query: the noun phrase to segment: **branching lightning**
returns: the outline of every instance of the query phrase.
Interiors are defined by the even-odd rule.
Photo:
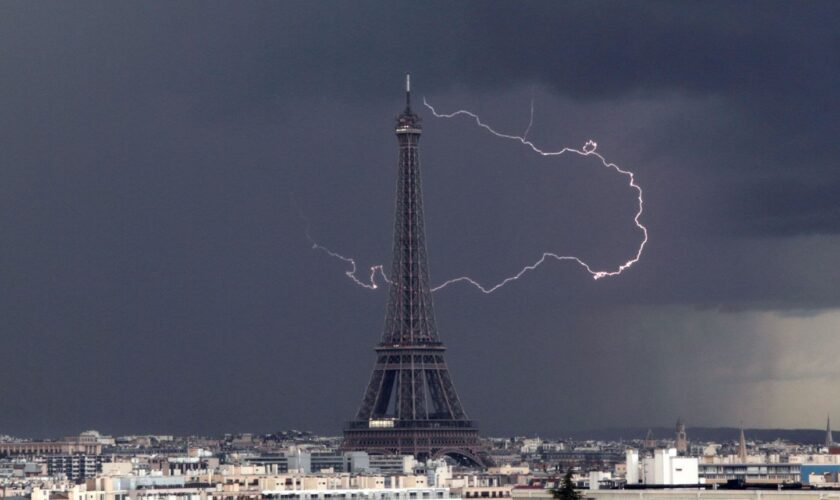
[[[532,128],[534,117],[534,97],[532,93],[530,104],[530,111],[529,122],[523,134],[523,140],[527,139],[528,134]],[[424,106],[431,107],[426,102],[424,97]]]
[[[572,153],[582,156],[593,156],[599,159],[604,167],[612,169],[628,178],[629,186],[637,191],[638,209],[634,217],[634,223],[641,232],[643,237],[634,256],[613,270],[595,270],[583,260],[574,256],[563,256],[550,252],[546,252],[534,263],[523,268],[517,273],[490,287],[485,287],[470,277],[464,276],[449,280],[431,290],[438,290],[456,282],[466,282],[473,285],[485,294],[491,293],[510,282],[518,279],[526,273],[535,269],[541,265],[549,258],[561,261],[568,260],[573,261],[580,265],[596,279],[618,275],[639,261],[646,245],[648,240],[648,230],[640,221],[644,208],[643,192],[640,186],[635,182],[635,174],[631,171],[623,169],[613,163],[608,162],[602,155],[596,152],[597,143],[591,140],[587,141],[581,149],[565,147],[558,151],[544,151],[526,138],[533,122],[533,99],[531,109],[531,117],[528,127],[522,137],[498,132],[482,121],[478,115],[466,110],[460,110],[450,113],[440,113],[423,98],[423,103],[432,113],[436,118],[455,118],[461,116],[469,117],[480,127],[500,138],[517,141],[539,154],[546,157],[557,156],[567,153]]]
[[[470,284],[485,294],[490,294],[536,269],[548,260],[573,261],[583,268],[596,280],[619,275],[639,261],[648,241],[648,230],[640,221],[644,208],[643,190],[636,182],[634,173],[606,160],[597,150],[597,143],[589,139],[580,149],[565,147],[557,151],[545,151],[526,138],[533,125],[535,101],[531,100],[529,123],[522,136],[502,133],[497,131],[482,121],[478,115],[468,110],[459,110],[449,113],[440,113],[424,98],[423,103],[436,118],[449,119],[466,117],[474,121],[476,125],[497,137],[519,142],[541,156],[550,157],[571,153],[584,157],[596,157],[603,166],[627,177],[629,186],[637,192],[638,208],[633,219],[636,227],[642,234],[641,241],[633,257],[613,269],[595,270],[587,262],[576,256],[559,255],[552,252],[545,252],[534,262],[524,267],[516,273],[491,286],[486,286],[468,276],[461,276],[446,281],[432,288],[432,293],[450,285],[462,282]],[[353,282],[362,287],[373,290],[378,288],[377,275],[386,283],[390,283],[382,264],[370,267],[370,274],[367,282],[358,278],[356,260],[337,253],[315,242],[310,234],[307,221],[306,235],[313,249],[321,251],[350,265],[350,269],[345,273]]]
[[[322,252],[333,258],[338,259],[350,265],[349,269],[344,274],[357,285],[370,290],[375,290],[379,288],[376,279],[378,273],[386,283],[391,283],[384,271],[383,265],[375,265],[370,267],[370,274],[367,283],[357,277],[358,267],[354,258],[347,257],[342,255],[316,242],[311,235],[309,220],[302,212],[298,213],[305,224],[305,234],[307,239],[310,243],[313,250],[317,250]]]

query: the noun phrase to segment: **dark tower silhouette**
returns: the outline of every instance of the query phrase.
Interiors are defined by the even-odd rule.
[[[648,429],[646,436],[644,440],[644,447],[649,449],[653,449],[656,448],[656,441],[653,435],[652,430],[653,429]]]
[[[410,79],[406,75],[406,109],[398,116],[395,130],[399,145],[399,155],[392,266],[390,276],[390,292],[383,335],[376,349],[377,360],[356,418],[345,426],[343,449],[385,454],[412,454],[422,459],[449,455],[462,462],[486,465],[487,459],[474,422],[469,420],[460,403],[443,356],[445,348],[438,336],[434,315],[427,263],[418,143],[421,135],[420,118],[410,108]]]
[[[675,435],[676,433],[675,446],[679,454],[686,454],[688,450],[688,444],[686,431],[686,427],[682,417],[679,417],[676,426]]]
[[[739,439],[738,452],[738,456],[741,464],[746,463],[747,459],[747,449],[744,432],[743,425],[741,425]]]

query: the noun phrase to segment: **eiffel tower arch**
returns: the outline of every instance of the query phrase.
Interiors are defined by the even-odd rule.
[[[460,462],[484,466],[489,464],[486,450],[479,436],[476,423],[468,418],[456,392],[444,358],[445,347],[439,338],[435,322],[427,261],[418,143],[422,132],[419,116],[412,111],[410,100],[410,82],[406,77],[406,108],[398,117],[395,131],[399,146],[399,157],[394,230],[393,255],[385,326],[381,341],[376,348],[376,363],[356,417],[345,425],[343,449],[365,451],[376,454],[412,454],[421,459],[449,456]]]

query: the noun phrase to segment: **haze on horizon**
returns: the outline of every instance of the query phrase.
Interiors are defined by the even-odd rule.
[[[670,426],[680,415],[691,426],[821,428],[828,413],[839,416],[840,244],[840,99],[840,5],[828,2],[582,3],[445,2],[105,3],[8,2],[0,4],[0,340],[0,435],[59,436],[94,427],[109,434],[258,432],[294,427],[335,434],[355,412],[370,373],[384,317],[386,292],[359,289],[344,277],[345,266],[311,250],[294,202],[306,213],[318,242],[360,260],[361,267],[390,262],[397,151],[392,125],[403,104],[402,78],[410,70],[413,90],[443,111],[476,110],[498,130],[522,133],[534,98],[536,119],[528,136],[545,149],[579,147],[592,138],[606,158],[635,172],[645,194],[644,221],[651,238],[641,261],[618,278],[594,281],[575,264],[553,263],[488,297],[462,285],[435,293],[438,326],[461,401],[486,435],[544,434],[582,428]],[[541,159],[518,145],[492,138],[465,120],[439,120],[420,107],[424,128],[421,153],[432,282],[467,273],[494,283],[548,249],[609,265],[624,261],[637,247],[633,193],[622,179],[578,158]]]

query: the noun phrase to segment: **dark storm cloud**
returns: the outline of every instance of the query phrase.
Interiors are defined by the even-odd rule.
[[[783,96],[777,107],[794,105],[816,110],[833,103],[829,95],[838,79],[836,47],[840,37],[833,27],[839,13],[829,2],[802,7],[791,3],[642,3],[607,2],[597,5],[586,2],[517,4],[508,2],[399,4],[383,5],[378,2],[288,2],[237,9],[225,4],[189,5],[135,4],[107,10],[94,3],[65,7],[47,6],[5,6],[8,63],[28,64],[17,49],[29,50],[30,68],[40,60],[61,64],[75,76],[92,73],[118,81],[130,80],[139,88],[151,86],[235,102],[325,92],[355,99],[376,96],[391,89],[391,67],[404,67],[423,75],[427,92],[445,86],[463,84],[508,88],[518,82],[541,82],[573,97],[602,98],[666,90],[721,94],[748,102]]]
[[[571,98],[614,101],[642,95],[679,94],[719,97],[732,112],[704,125],[731,133],[741,152],[713,151],[703,159],[702,169],[726,168],[730,183],[755,184],[754,179],[771,178],[790,219],[809,219],[814,205],[832,205],[831,190],[816,189],[801,197],[789,180],[804,177],[809,183],[840,182],[835,166],[840,150],[836,89],[840,83],[838,9],[829,2],[803,6],[792,3],[681,3],[531,3],[487,2],[432,5],[330,2],[326,3],[287,3],[242,9],[223,4],[203,5],[198,12],[193,5],[135,4],[119,9],[103,9],[95,3],[61,12],[40,5],[6,17],[11,33],[19,32],[44,63],[32,74],[71,92],[103,92],[90,98],[108,100],[113,95],[137,94],[165,102],[175,95],[190,112],[208,117],[251,112],[256,108],[320,96],[370,102],[392,91],[395,71],[411,70],[421,76],[424,91],[431,94],[453,87],[502,90],[524,84],[539,84]],[[723,222],[738,233],[746,227],[753,234],[812,232],[811,221],[801,225],[754,213],[761,205],[738,216],[741,199],[723,200],[731,215]],[[56,73],[36,73],[47,68],[60,70]],[[760,188],[750,188],[754,196],[761,196]],[[822,223],[821,231],[837,231]],[[722,121],[736,119],[737,126]]]
[[[840,234],[840,183],[833,180],[816,183],[807,183],[794,178],[784,181],[744,182],[734,185],[728,194],[732,201],[724,208],[730,213],[737,214],[735,229],[750,234],[784,236],[800,234],[808,235],[831,234]]]
[[[538,103],[532,137],[545,147],[580,144],[594,136],[604,154],[639,173],[652,237],[642,261],[619,279],[594,282],[578,268],[555,264],[492,297],[455,287],[437,294],[438,314],[455,378],[468,410],[491,432],[552,432],[589,425],[654,425],[689,411],[709,425],[746,421],[769,400],[780,413],[766,425],[809,425],[783,409],[787,397],[805,401],[837,375],[829,360],[838,352],[831,335],[838,305],[838,99],[840,9],[832,3],[650,3],[379,2],[173,3],[7,3],[0,4],[0,235],[0,335],[3,343],[0,432],[54,435],[96,426],[107,432],[217,432],[298,426],[333,432],[354,410],[367,376],[386,298],[349,285],[342,264],[310,251],[290,192],[311,220],[315,238],[370,265],[389,259],[394,159],[392,120],[400,105],[401,74],[413,71],[416,90],[448,109],[474,107],[505,130],[525,130],[529,97]],[[581,253],[605,266],[627,257],[640,237],[626,216],[636,202],[622,181],[583,162],[541,162],[462,123],[434,120],[426,111],[423,155],[432,274],[435,282],[467,271],[491,282],[515,270],[544,247]],[[721,399],[714,412],[695,402]]]

